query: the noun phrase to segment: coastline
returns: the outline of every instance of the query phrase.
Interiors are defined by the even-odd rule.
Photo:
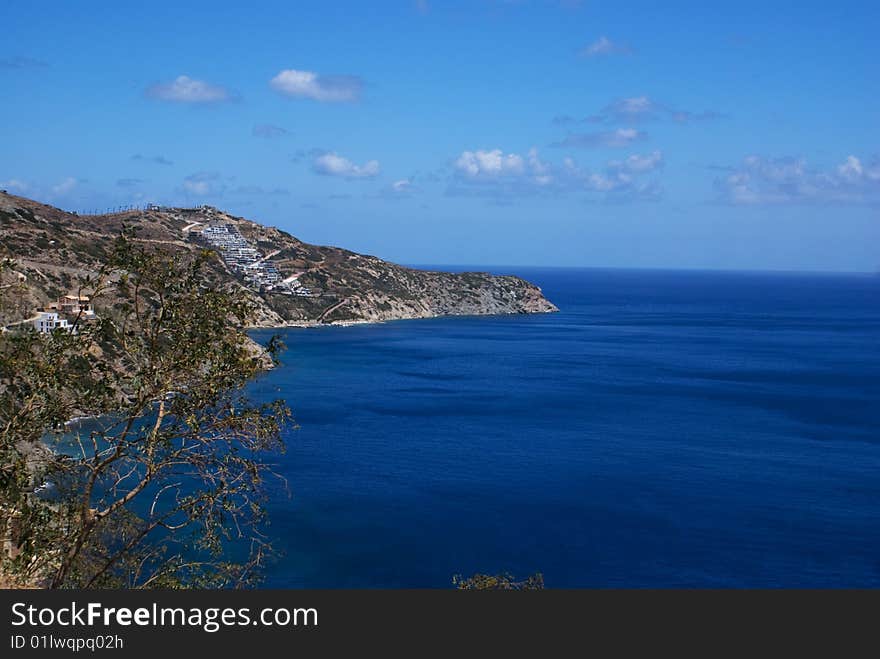
[[[274,323],[246,326],[245,331],[265,329],[286,329],[290,328],[303,329],[315,329],[325,327],[346,327],[368,325],[379,325],[397,321],[414,320],[426,320],[446,318],[459,318],[470,317],[474,318],[519,316],[526,315],[541,315],[558,313],[559,309],[555,306],[551,309],[537,311],[477,314],[472,313],[452,314],[417,315],[378,319],[337,320],[324,322],[316,321],[289,321],[280,324]]]

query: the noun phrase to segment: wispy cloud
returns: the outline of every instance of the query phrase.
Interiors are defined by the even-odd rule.
[[[603,171],[584,174],[578,178],[582,178],[586,187],[590,190],[604,194],[603,201],[618,203],[636,201],[655,201],[662,196],[663,189],[657,178],[646,180],[644,176],[662,168],[664,161],[662,152],[656,150],[647,154],[634,154],[622,160],[613,160],[608,162]],[[569,161],[568,166],[577,172],[577,166]]]
[[[234,100],[237,96],[226,88],[215,84],[181,75],[171,82],[154,84],[146,89],[145,93],[147,97],[162,101],[195,105],[215,104]]]
[[[563,172],[575,186],[600,195],[601,201],[619,203],[642,201],[655,201],[662,196],[663,189],[658,179],[646,177],[664,166],[663,153],[657,150],[647,154],[634,154],[625,159],[608,161],[604,168],[597,171],[582,168],[571,158],[564,158],[563,163]]]
[[[258,124],[253,126],[252,133],[253,136],[268,139],[278,138],[288,134],[288,132],[285,128],[271,124]]]
[[[399,194],[411,194],[416,188],[412,179],[400,179],[391,183],[390,187],[393,192]]]
[[[590,58],[613,55],[627,55],[632,53],[632,49],[626,44],[615,42],[603,35],[579,51],[579,55]]]
[[[636,143],[646,140],[648,136],[645,132],[632,128],[620,128],[618,129],[585,133],[571,133],[562,140],[553,143],[549,146],[556,148],[621,148],[628,147]]]
[[[430,11],[430,5],[428,0],[417,0],[412,4],[417,12],[423,15],[427,15]]]
[[[225,186],[221,181],[219,173],[211,171],[201,171],[188,176],[183,180],[182,187],[183,192],[188,195],[202,197],[211,195],[216,196],[220,195],[225,191]]]
[[[828,169],[811,168],[805,159],[792,157],[772,158],[753,155],[744,159],[740,165],[731,169],[723,176],[716,179],[714,183],[717,201],[734,205],[813,204],[880,204],[880,158],[873,158],[869,163],[854,155],[850,155],[838,166]]]
[[[566,115],[554,117],[554,123],[558,125],[596,123],[630,123],[656,121],[670,121],[678,123],[688,123],[721,118],[721,114],[712,110],[694,111],[680,109],[658,102],[647,96],[633,96],[614,100],[595,114],[579,119]]]
[[[368,161],[362,165],[358,165],[347,158],[341,156],[334,152],[329,152],[315,156],[312,162],[312,168],[314,172],[321,175],[339,177],[347,179],[355,179],[374,178],[380,174],[380,163],[376,160]]]
[[[121,178],[116,181],[116,186],[124,188],[132,188],[138,186],[144,182],[142,179],[134,178]]]
[[[306,98],[321,102],[353,102],[359,100],[363,85],[362,81],[358,76],[344,75],[321,75],[315,72],[292,69],[280,71],[270,82],[270,86],[282,95],[294,98]]]
[[[25,193],[31,188],[28,184],[18,179],[13,178],[5,181],[0,181],[0,190],[5,190],[11,192]]]
[[[664,162],[662,151],[656,150],[647,154],[633,154],[622,160],[614,160],[609,162],[607,167],[609,171],[614,172],[631,175],[645,173],[653,171],[663,166]]]
[[[173,165],[173,161],[170,160],[161,155],[151,156],[145,156],[141,154],[134,154],[131,158],[132,160],[142,162],[147,162],[162,165],[169,166]]]
[[[13,56],[9,57],[0,58],[0,69],[24,69],[43,68],[48,67],[48,64],[44,61],[29,57],[21,56]]]
[[[53,195],[60,196],[65,196],[74,190],[78,184],[78,180],[73,177],[66,177],[56,185],[52,186],[51,191]]]

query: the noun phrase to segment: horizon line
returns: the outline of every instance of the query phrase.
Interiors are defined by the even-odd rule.
[[[513,264],[438,263],[437,263],[398,263],[403,266],[416,269],[437,268],[463,268],[504,269],[519,268],[557,270],[629,270],[679,272],[747,273],[760,274],[802,274],[825,275],[880,275],[880,268],[873,270],[822,270],[771,268],[744,268],[669,266],[636,266],[567,265]]]

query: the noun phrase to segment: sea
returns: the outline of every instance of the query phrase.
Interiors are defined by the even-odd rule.
[[[482,267],[487,271],[521,276],[537,284],[561,311],[553,314],[411,320],[359,326],[256,331],[258,341],[279,332],[287,347],[280,366],[252,383],[250,394],[257,400],[286,399],[299,426],[286,433],[287,453],[274,459],[290,490],[273,493],[268,532],[282,556],[267,569],[265,586],[280,588],[451,588],[454,575],[510,573],[518,579],[540,571],[548,588],[880,587],[880,275]]]

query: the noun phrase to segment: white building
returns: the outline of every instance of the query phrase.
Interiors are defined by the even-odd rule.
[[[40,311],[33,323],[34,327],[38,332],[47,334],[52,332],[57,329],[62,329],[66,331],[70,331],[74,329],[67,319],[60,317],[59,313],[55,311]]]

